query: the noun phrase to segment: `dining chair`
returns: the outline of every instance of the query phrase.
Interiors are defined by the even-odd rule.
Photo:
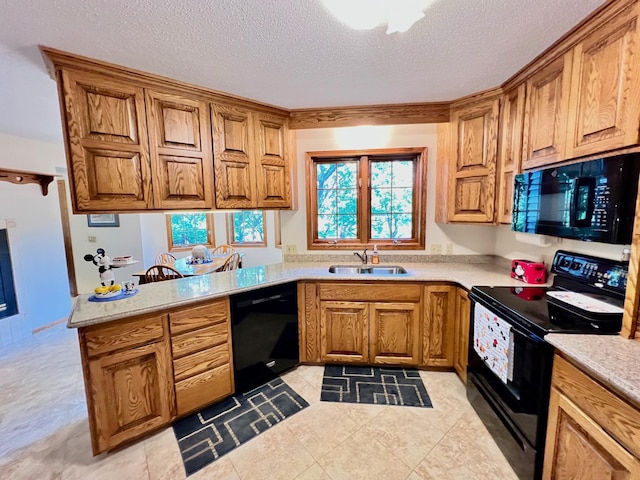
[[[159,254],[155,259],[155,264],[170,264],[176,261],[176,257],[169,253],[164,252],[164,253]]]
[[[235,252],[230,255],[225,261],[223,265],[220,269],[219,271],[228,271],[237,269],[239,266],[240,260],[241,258],[239,253]]]
[[[235,248],[228,244],[222,244],[224,245],[220,245],[214,249],[213,248],[212,255],[229,255],[237,252],[236,251]]]
[[[149,283],[162,281],[185,277],[181,273],[174,268],[168,265],[161,264],[149,267],[145,273],[145,283]]]

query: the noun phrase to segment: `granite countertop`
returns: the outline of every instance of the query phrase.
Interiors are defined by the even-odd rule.
[[[640,409],[640,342],[623,338],[619,335],[596,335],[562,334],[557,333],[544,336],[546,340],[566,356],[576,362],[587,372],[604,383]]]
[[[255,289],[266,286],[301,280],[336,280],[367,281],[376,280],[399,281],[436,281],[457,283],[468,289],[475,285],[500,286],[527,286],[523,282],[511,279],[509,269],[497,264],[447,263],[402,263],[409,273],[405,275],[344,275],[332,274],[328,272],[329,263],[283,263],[242,269],[149,284],[140,285],[138,294],[132,297],[109,302],[88,302],[89,294],[84,294],[75,298],[67,326],[73,328],[103,323],[136,315],[160,311],[173,307],[187,305],[204,300]]]

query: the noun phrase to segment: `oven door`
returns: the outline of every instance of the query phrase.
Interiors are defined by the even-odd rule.
[[[482,303],[472,293],[472,316],[470,324],[469,358],[467,396],[489,430],[497,418],[512,438],[502,434],[494,435],[496,441],[513,465],[522,462],[527,463],[521,467],[533,471],[535,462],[536,471],[540,468],[544,445],[553,353],[552,347],[516,319],[509,317]],[[474,348],[474,316],[478,302],[502,320],[510,324],[513,337],[511,360],[513,364],[513,372],[506,384],[484,363]],[[520,478],[536,478],[532,475],[525,475]]]

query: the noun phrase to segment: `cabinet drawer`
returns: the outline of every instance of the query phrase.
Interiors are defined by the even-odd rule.
[[[199,351],[228,341],[228,327],[226,322],[215,325],[176,336],[171,338],[173,357],[174,359],[182,357],[191,353]]]
[[[158,339],[162,338],[164,334],[164,328],[163,326],[166,315],[154,315],[131,320],[126,320],[109,323],[107,327],[102,325],[98,326],[82,328],[80,333],[84,338],[88,356],[93,357],[118,350],[151,342]]]
[[[420,285],[412,284],[397,284],[387,285],[365,284],[339,283],[341,284],[320,284],[319,293],[320,300],[353,301],[378,301],[419,302],[421,297],[421,289]]]
[[[226,364],[176,383],[175,388],[177,407],[177,414],[179,416],[211,403],[225,396],[229,395],[233,392],[231,366]]]
[[[602,386],[561,357],[556,354],[554,361],[552,384],[559,390],[620,443],[630,452],[640,459],[640,411],[636,408]]]
[[[174,360],[174,376],[176,381],[180,381],[221,365],[229,363],[229,345],[226,343]]]
[[[228,311],[228,301],[226,297],[207,304],[196,307],[185,309],[175,313],[171,313],[169,317],[170,329],[172,335],[173,335],[227,321],[229,316]]]

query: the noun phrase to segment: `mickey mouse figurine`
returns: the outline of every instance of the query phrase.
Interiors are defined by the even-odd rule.
[[[102,285],[107,286],[114,285],[115,281],[115,275],[111,268],[111,261],[110,257],[106,256],[104,249],[98,247],[96,255],[88,254],[84,255],[84,261],[91,262],[98,267],[99,275]]]

